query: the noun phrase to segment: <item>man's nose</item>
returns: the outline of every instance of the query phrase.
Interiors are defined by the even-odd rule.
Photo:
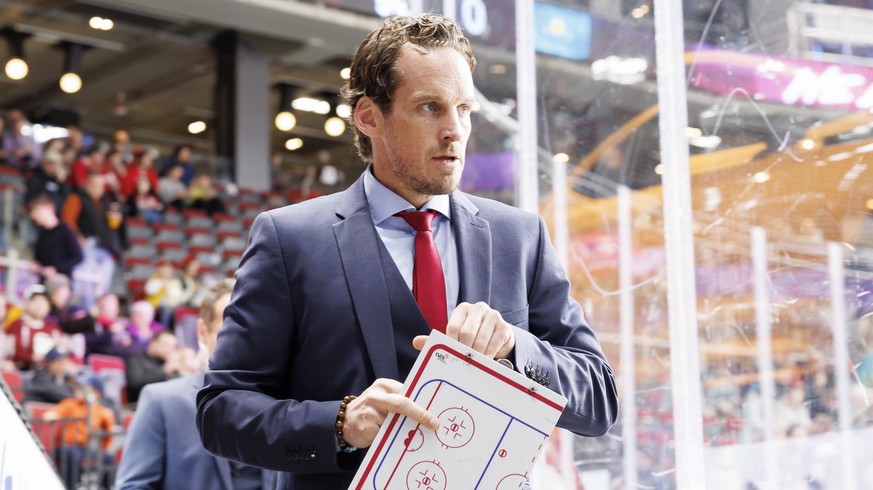
[[[462,122],[460,116],[456,113],[452,111],[448,111],[446,115],[442,120],[441,139],[447,142],[453,142],[461,140],[462,130]]]

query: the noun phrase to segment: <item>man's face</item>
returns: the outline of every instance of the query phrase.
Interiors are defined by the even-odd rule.
[[[398,81],[390,114],[384,114],[373,104],[374,125],[362,129],[372,138],[374,173],[380,181],[418,208],[433,195],[446,194],[455,190],[459,184],[464,165],[465,151],[471,128],[470,116],[475,99],[475,94],[471,71],[463,55],[451,48],[437,48],[423,54],[410,46],[404,46],[395,67]]]

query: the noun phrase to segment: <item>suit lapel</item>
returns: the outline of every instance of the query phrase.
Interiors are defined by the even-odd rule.
[[[333,226],[347,282],[373,370],[376,377],[398,379],[399,375],[393,329],[391,320],[389,300],[379,253],[378,235],[375,229],[368,209],[363,187],[363,178],[360,178],[345,192],[337,213],[342,220]]]
[[[458,263],[460,282],[460,295],[459,301],[474,303],[481,301],[490,304],[492,269],[491,231],[489,223],[478,216],[478,209],[462,192],[455,192],[451,195],[452,203],[452,222],[458,253]]]

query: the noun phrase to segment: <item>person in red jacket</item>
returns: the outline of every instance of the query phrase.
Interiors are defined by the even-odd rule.
[[[57,324],[47,319],[50,311],[50,301],[43,286],[34,286],[31,290],[21,316],[9,325],[6,334],[13,339],[14,348],[10,358],[19,370],[29,370],[35,363],[41,361],[46,354],[57,344],[62,342],[64,337],[63,333]]]
[[[139,180],[143,179],[148,180],[152,188],[156,189],[158,185],[158,173],[153,169],[154,161],[158,154],[154,148],[145,149],[141,147],[137,147],[133,153],[134,160],[128,165],[127,170],[121,182],[121,194],[126,197],[132,196],[136,191]]]

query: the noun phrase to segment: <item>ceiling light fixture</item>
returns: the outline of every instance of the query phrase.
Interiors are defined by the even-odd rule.
[[[5,73],[7,77],[13,80],[22,80],[29,74],[29,67],[25,59],[23,47],[24,41],[28,36],[28,34],[18,32],[7,28],[2,31],[3,36],[6,37],[10,53],[10,56],[5,65]]]
[[[196,121],[192,122],[188,125],[188,130],[190,134],[198,134],[202,133],[206,130],[207,126],[205,122],[201,120]]]
[[[294,151],[300,149],[303,145],[303,140],[300,138],[292,138],[287,140],[285,144],[286,149],[290,151]]]
[[[339,137],[345,132],[346,128],[345,120],[338,115],[339,105],[340,107],[339,97],[333,94],[326,94],[325,96],[332,111],[332,115],[325,120],[324,127],[325,133],[332,137]]]
[[[65,51],[64,71],[59,81],[60,88],[64,93],[73,94],[81,90],[83,83],[79,74],[81,59],[85,46],[81,44],[65,41],[60,45]]]
[[[89,26],[93,29],[106,31],[110,30],[114,27],[114,23],[111,19],[94,16],[89,21]]]
[[[274,119],[274,123],[277,129],[286,132],[293,130],[297,123],[296,116],[290,111],[291,101],[293,97],[294,88],[290,84],[284,83],[280,83],[278,86],[280,93],[280,100],[277,113]]]

